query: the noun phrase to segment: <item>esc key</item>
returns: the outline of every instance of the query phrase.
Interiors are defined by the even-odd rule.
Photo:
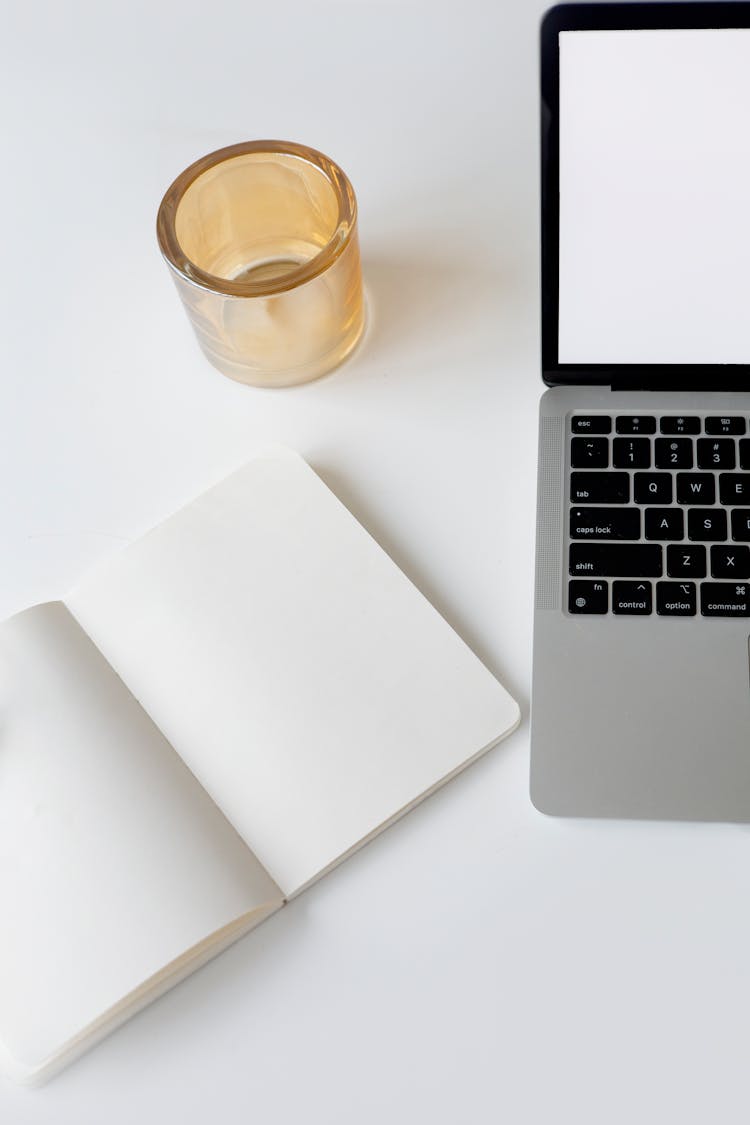
[[[611,433],[612,427],[612,422],[611,417],[604,415],[598,415],[586,416],[581,415],[575,416],[571,419],[571,429],[573,434],[607,434]]]

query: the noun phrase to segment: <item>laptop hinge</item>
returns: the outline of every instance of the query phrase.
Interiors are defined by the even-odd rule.
[[[612,379],[610,386],[610,390],[614,392],[619,391],[652,391],[669,389],[664,385],[660,385],[652,383],[647,386],[643,383],[627,380]]]

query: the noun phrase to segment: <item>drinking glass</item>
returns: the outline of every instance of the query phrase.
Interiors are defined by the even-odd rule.
[[[158,211],[157,234],[161,249],[203,351],[214,366],[233,379],[256,386],[279,387],[313,380],[340,364],[355,348],[365,326],[355,193],[342,169],[319,151],[298,144],[269,140],[232,145],[201,158],[181,173],[167,191]]]

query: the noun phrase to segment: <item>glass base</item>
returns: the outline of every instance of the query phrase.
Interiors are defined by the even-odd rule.
[[[335,370],[346,361],[363,341],[368,318],[366,308],[363,303],[361,318],[358,325],[336,348],[313,363],[287,370],[272,371],[264,370],[233,360],[211,351],[203,340],[199,340],[203,353],[214,368],[227,377],[244,385],[262,388],[279,388],[290,387],[314,381]]]

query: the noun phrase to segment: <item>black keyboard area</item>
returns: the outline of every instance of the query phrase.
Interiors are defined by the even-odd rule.
[[[569,435],[567,610],[570,614],[681,617],[750,617],[750,440],[747,416],[603,414],[576,414],[570,418]]]

